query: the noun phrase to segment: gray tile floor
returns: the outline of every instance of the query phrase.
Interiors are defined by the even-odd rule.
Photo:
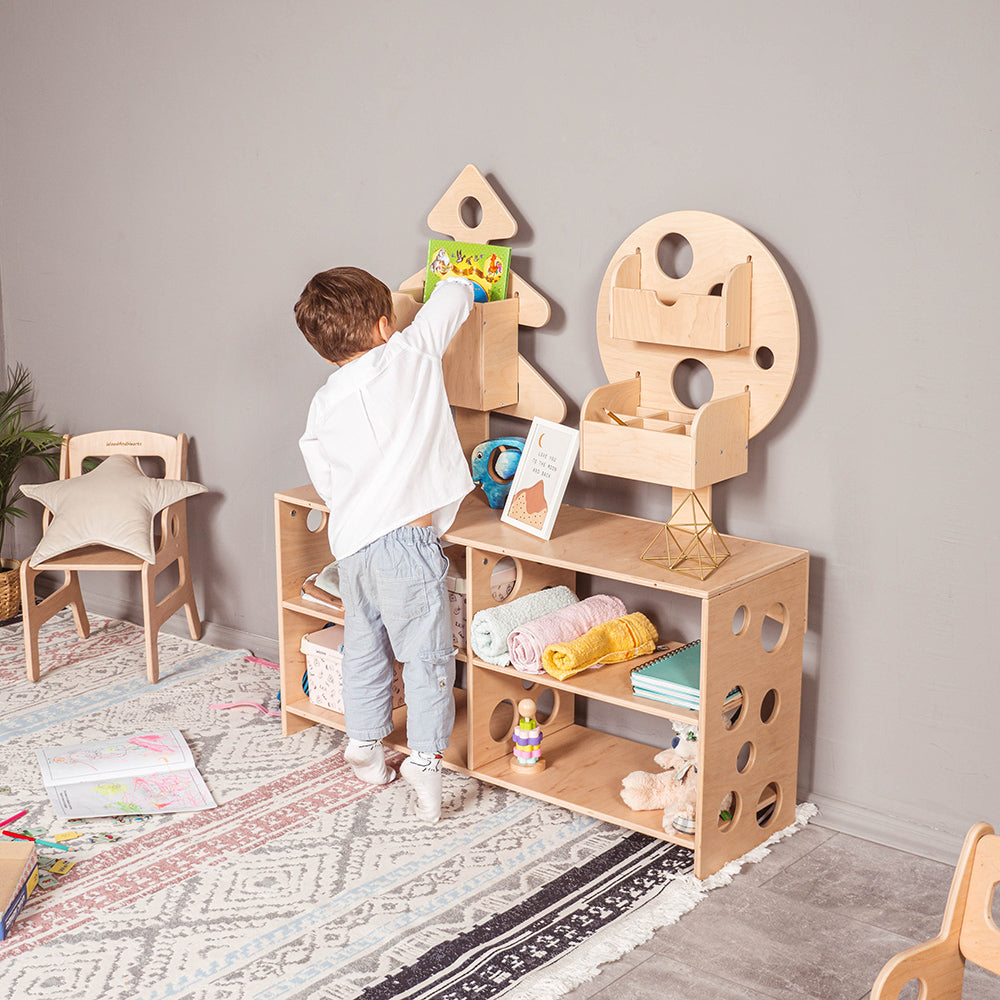
[[[810,824],[796,835],[772,846],[771,854],[757,865],[747,866],[730,884],[710,892],[693,910],[618,961],[604,966],[599,976],[566,995],[566,1000],[853,1000],[867,998],[876,975],[893,954],[938,934],[954,868]],[[1000,1000],[1000,978],[970,965],[966,972],[963,1000]],[[916,1000],[917,992],[912,983],[905,988],[901,1000]]]

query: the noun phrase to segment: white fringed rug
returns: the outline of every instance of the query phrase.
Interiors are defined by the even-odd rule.
[[[22,823],[56,833],[67,829],[113,833],[118,841],[77,847],[67,857],[77,864],[52,887],[37,890],[0,949],[0,996],[68,1000],[374,1000],[382,998],[554,998],[596,975],[600,964],[616,959],[695,906],[705,893],[768,852],[765,846],[703,883],[693,878],[690,852],[446,771],[444,819],[432,828],[414,823],[403,783],[373,789],[355,779],[340,756],[341,734],[318,726],[284,739],[277,720],[251,708],[213,709],[212,704],[248,701],[273,704],[278,674],[243,654],[161,635],[161,682],[146,683],[142,629],[92,615],[93,635],[81,643],[65,614],[49,623],[42,635],[42,681],[26,682],[19,625],[0,630],[0,782],[13,790],[0,796],[0,818],[30,807]],[[97,819],[71,827],[56,820],[38,772],[34,749],[163,728],[180,728],[219,807],[204,812],[163,815],[136,824]],[[788,832],[807,820],[810,806]]]

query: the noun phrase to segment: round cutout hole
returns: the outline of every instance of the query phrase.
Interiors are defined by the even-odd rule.
[[[765,612],[761,626],[761,645],[766,652],[772,652],[779,648],[783,643],[787,634],[788,623],[786,608],[780,603],[775,603]]]
[[[536,721],[541,725],[545,724],[552,716],[558,707],[558,698],[557,694],[553,689],[545,688],[536,699]]]
[[[734,791],[730,791],[723,798],[720,804],[718,818],[718,827],[721,832],[726,832],[732,828],[733,824],[737,821],[740,801],[738,793]]]
[[[476,198],[469,196],[460,203],[459,212],[462,221],[468,228],[473,229],[478,228],[482,221],[483,213],[482,205]]]
[[[754,745],[748,741],[742,745],[737,755],[736,766],[737,771],[743,775],[752,764],[755,756],[755,750]]]
[[[781,802],[781,791],[776,782],[770,782],[764,788],[759,796],[756,808],[756,821],[759,827],[765,828],[769,825],[780,810]]]
[[[734,636],[740,636],[744,634],[749,627],[750,621],[749,609],[744,605],[742,605],[737,608],[733,618],[732,629]]]
[[[693,358],[687,358],[678,363],[673,373],[672,384],[675,397],[686,408],[696,410],[711,400],[714,392],[714,382],[711,373],[705,364]]]
[[[723,289],[723,283],[717,283],[710,289],[708,294],[712,296],[716,296],[721,297]]]
[[[766,692],[762,701],[760,711],[760,716],[762,724],[768,724],[774,719],[778,711],[779,699],[778,692],[772,688]]]
[[[306,517],[306,525],[309,531],[315,533],[323,529],[327,522],[327,516],[326,512],[315,509],[310,509]]]
[[[769,348],[765,346],[761,346],[756,351],[754,355],[754,360],[757,367],[762,370],[766,371],[771,369],[775,362],[775,357],[773,351]]]
[[[728,730],[733,729],[742,717],[745,705],[746,695],[744,689],[739,686],[734,686],[726,697],[722,710],[722,717],[724,728]]]
[[[505,699],[496,705],[489,720],[489,730],[491,738],[496,744],[507,740],[513,731],[515,720],[515,708],[513,702],[509,699]]]
[[[499,602],[507,600],[516,589],[519,577],[518,566],[514,559],[508,556],[504,556],[497,561],[491,572],[490,586],[493,599]]]
[[[664,236],[659,242],[657,246],[656,256],[658,265],[665,276],[674,279],[680,279],[688,274],[693,264],[693,253],[691,245],[686,238],[677,233],[671,233]]]

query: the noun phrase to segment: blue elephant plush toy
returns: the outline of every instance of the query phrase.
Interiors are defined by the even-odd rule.
[[[477,485],[481,486],[491,508],[498,509],[503,508],[525,444],[525,438],[517,437],[501,437],[484,442],[476,446],[472,454],[472,478]]]

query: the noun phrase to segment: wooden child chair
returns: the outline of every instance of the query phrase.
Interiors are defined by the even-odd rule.
[[[876,980],[871,995],[871,1000],[896,1000],[904,986],[913,979],[920,983],[919,1000],[961,1000],[965,965],[969,961],[1000,976],[1000,931],[992,915],[995,895],[1000,879],[1000,838],[989,824],[977,823],[967,834],[954,876],[940,933],[933,939],[899,953],[884,966]]]
[[[159,511],[160,533],[154,544],[152,560],[105,544],[88,544],[81,540],[72,550],[30,565],[31,559],[21,562],[21,589],[27,677],[33,681],[39,681],[39,628],[67,605],[71,607],[79,637],[88,638],[90,630],[78,577],[80,571],[112,571],[138,572],[141,576],[147,674],[150,684],[159,681],[157,634],[162,624],[184,606],[191,638],[199,639],[202,631],[191,578],[184,496],[205,491],[199,484],[179,484],[169,490],[182,496]],[[63,437],[60,462],[60,483],[30,488],[40,493],[47,487],[59,488],[62,482],[82,475],[84,460],[89,457],[106,458],[115,455],[158,458],[164,462],[164,480],[184,480],[187,473],[187,437],[132,430],[114,430]],[[64,583],[36,606],[34,591],[36,577],[49,569],[64,572]],[[179,582],[163,600],[155,601],[155,585],[157,576],[176,562]],[[54,515],[47,505],[43,515],[43,532],[47,534]],[[148,541],[156,508],[146,521]],[[46,505],[45,496],[34,497]],[[148,479],[147,485],[161,482]],[[119,540],[107,537],[108,544]]]

